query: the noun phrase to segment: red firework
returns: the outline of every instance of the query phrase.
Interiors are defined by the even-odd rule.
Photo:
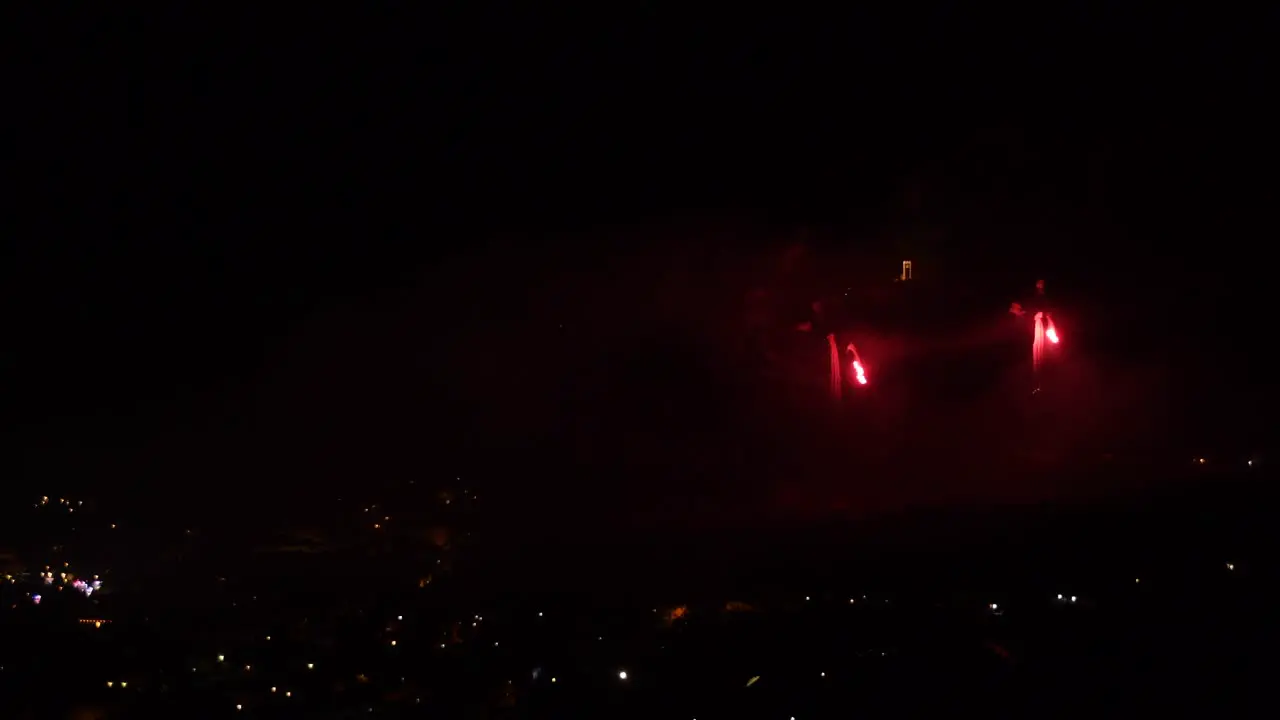
[[[863,363],[857,350],[854,344],[851,341],[845,349],[855,357],[851,365],[856,381],[861,385],[867,385],[868,381]]]
[[[827,337],[829,343],[830,355],[830,392],[835,400],[840,400],[842,392],[842,381],[840,365],[840,355],[836,340],[834,333],[830,333]]]
[[[1037,312],[1034,317],[1033,362],[1033,368],[1038,372],[1044,356],[1046,339],[1050,343],[1056,345],[1060,340],[1051,316],[1043,312]]]

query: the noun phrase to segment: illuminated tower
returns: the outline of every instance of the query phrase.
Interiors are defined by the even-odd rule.
[[[912,279],[912,261],[908,260],[904,260],[902,263],[902,269],[900,279],[902,281],[906,281]]]

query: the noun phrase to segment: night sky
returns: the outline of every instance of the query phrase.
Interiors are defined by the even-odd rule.
[[[6,105],[17,121],[14,218],[1,246],[0,420],[4,474],[18,493],[58,486],[225,511],[249,492],[277,501],[346,487],[467,473],[531,508],[592,506],[606,519],[672,494],[693,508],[763,504],[794,456],[769,450],[804,434],[727,366],[743,293],[779,281],[788,248],[802,247],[813,287],[832,291],[848,277],[890,276],[907,253],[954,292],[993,298],[992,321],[1040,276],[1090,327],[1081,366],[1117,385],[1104,391],[1160,414],[1141,447],[1238,454],[1266,444],[1269,247],[1276,236],[1276,119],[1270,98],[1276,11],[1254,17],[1038,8],[977,17],[957,9],[905,14],[694,13],[653,3],[610,4],[587,15],[490,8],[457,14],[380,10],[200,14],[156,7],[148,15],[111,10],[33,19],[15,66],[22,79]],[[816,442],[794,452],[817,475],[846,460]],[[1091,420],[1082,409],[1070,423],[1081,438]],[[844,499],[855,505],[882,492],[867,488]]]

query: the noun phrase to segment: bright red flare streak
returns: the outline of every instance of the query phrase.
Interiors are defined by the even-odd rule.
[[[1038,372],[1042,357],[1044,346],[1045,333],[1044,318],[1043,312],[1037,312],[1034,317],[1033,361],[1033,368]]]
[[[1045,333],[1048,340],[1052,343],[1058,343],[1059,339],[1054,328],[1050,327]]]
[[[864,368],[861,362],[860,356],[854,344],[851,341],[845,349],[854,356],[851,368],[855,376],[856,381],[860,384],[864,385],[868,384]]]
[[[840,356],[834,333],[827,336],[829,342],[830,352],[830,390],[833,398],[839,401],[842,393],[842,382],[840,364]]]

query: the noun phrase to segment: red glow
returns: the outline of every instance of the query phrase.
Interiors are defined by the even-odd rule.
[[[857,359],[852,364],[852,368],[858,383],[864,385],[868,383],[863,366]]]
[[[830,391],[834,399],[839,401],[841,397],[842,385],[841,372],[839,364],[840,356],[834,333],[827,335],[830,351]]]
[[[1044,312],[1037,312],[1034,317],[1033,361],[1033,367],[1037,373],[1041,364],[1044,349],[1045,333]]]
[[[1059,340],[1056,330],[1051,326],[1045,333],[1048,340],[1052,343],[1057,344]]]
[[[868,384],[868,382],[863,365],[862,365],[860,356],[854,344],[850,342],[846,349],[854,357],[851,367],[853,373],[858,384],[864,385]]]

